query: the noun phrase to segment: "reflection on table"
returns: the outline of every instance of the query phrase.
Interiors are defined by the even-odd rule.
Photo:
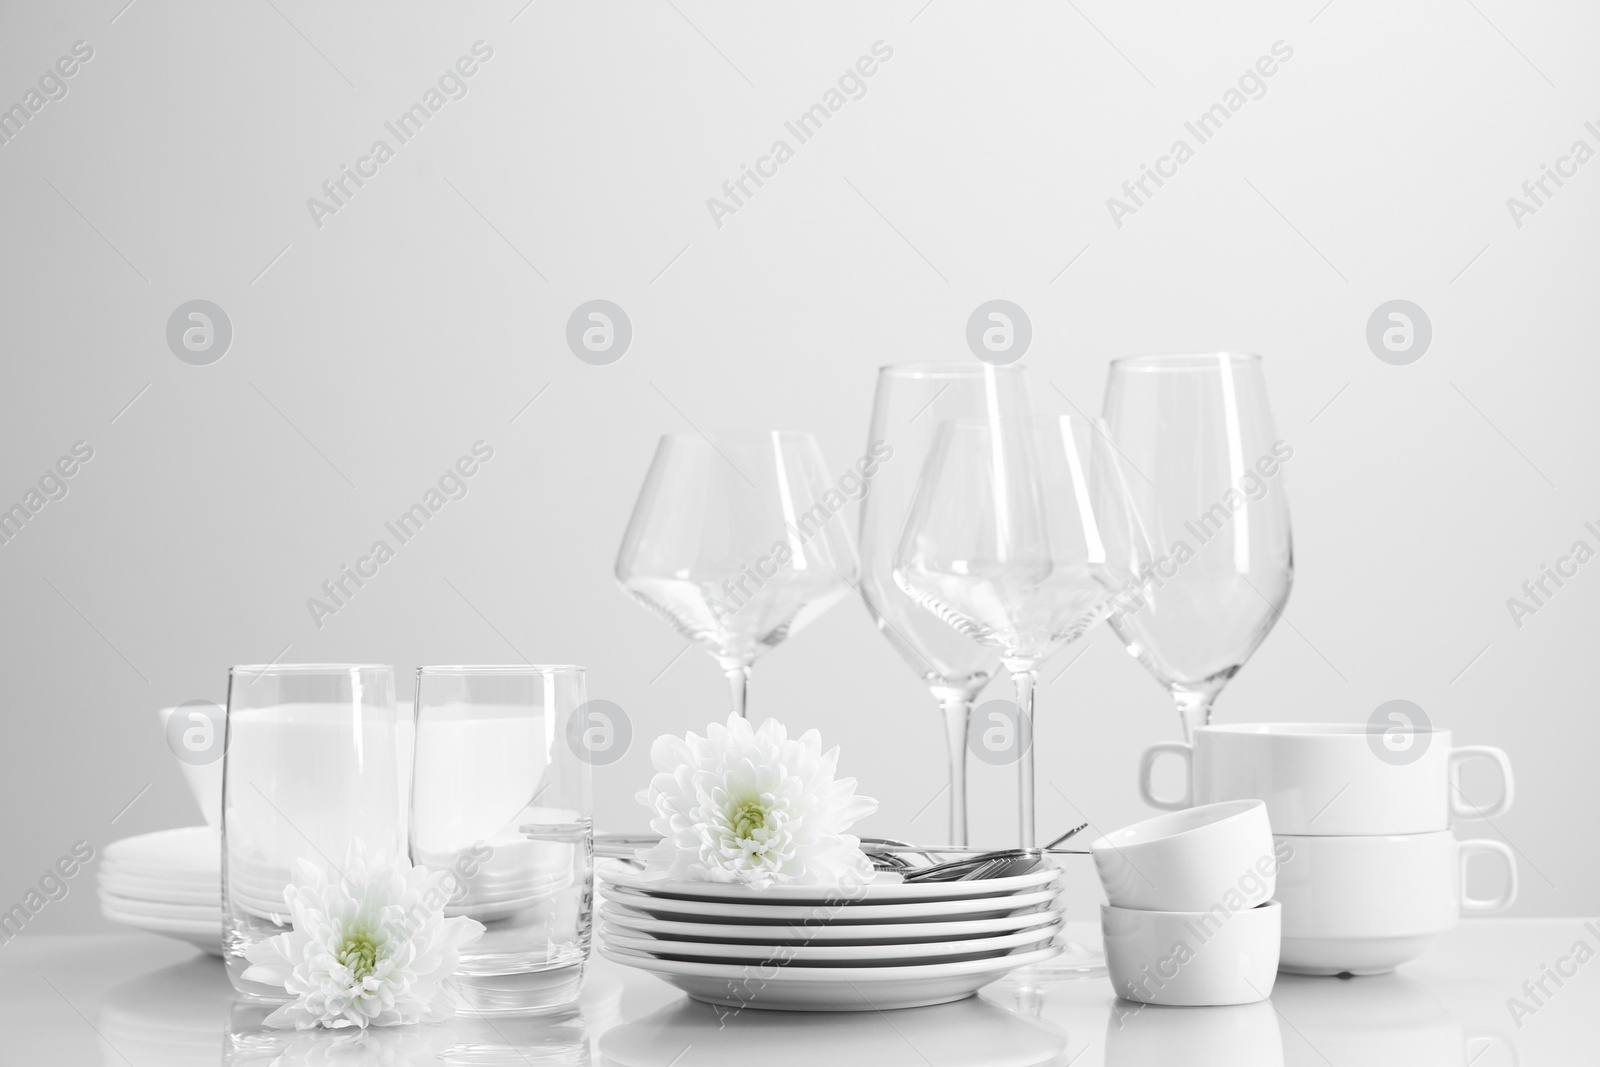
[[[1115,999],[1105,977],[1022,972],[1007,976],[970,1000],[902,1011],[823,1014],[721,1009],[696,1003],[650,975],[596,958],[576,1011],[538,1018],[455,1018],[438,1024],[344,1032],[267,1030],[260,1023],[272,1006],[236,1000],[219,961],[182,945],[143,934],[72,938],[28,934],[0,950],[0,1033],[7,1062],[134,1067],[230,1064],[562,1064],[655,1067],[756,1063],[764,1067],[910,1064],[914,1067],[1068,1064],[1298,1065],[1441,1064],[1505,1067],[1519,1063],[1584,1062],[1593,1058],[1593,1020],[1600,1016],[1600,969],[1584,967],[1517,1029],[1505,1001],[1587,933],[1579,920],[1466,922],[1421,959],[1390,975],[1345,979],[1279,975],[1270,1002],[1223,1008],[1163,1008]],[[1075,922],[1068,934],[1095,944],[1095,927]]]
[[[621,1067],[721,1067],[733,1064],[759,1064],[763,1067],[813,1067],[817,1065],[871,1064],[877,1067],[920,1067],[944,1063],[1007,1067],[1033,1067],[1064,1062],[1065,1038],[1044,1023],[1024,1018],[980,996],[953,1003],[894,1011],[833,1013],[823,1016],[813,1013],[724,1008],[680,998],[677,1002],[605,1033],[599,1041],[603,1064]]]

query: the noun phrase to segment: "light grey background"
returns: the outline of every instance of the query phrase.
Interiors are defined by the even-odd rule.
[[[0,6],[0,105],[9,106],[80,39],[95,55],[0,153],[1,503],[9,507],[79,439],[95,456],[0,554],[5,656],[0,905],[10,906],[78,838],[95,843],[199,819],[154,718],[158,706],[223,695],[232,662],[381,660],[408,671],[426,662],[574,661],[634,719],[634,750],[597,774],[602,829],[642,829],[649,738],[723,716],[725,684],[712,663],[616,590],[612,558],[658,434],[694,428],[809,428],[839,470],[863,450],[876,365],[909,359],[966,358],[964,324],[979,302],[1004,297],[1029,310],[1036,394],[1050,410],[1097,409],[1108,359],[1125,353],[1230,348],[1264,352],[1293,504],[1299,569],[1286,617],[1218,703],[1219,720],[1363,720],[1384,699],[1411,698],[1462,742],[1503,745],[1521,780],[1514,811],[1457,832],[1508,840],[1522,857],[1521,915],[1600,911],[1594,662],[1600,562],[1591,562],[1518,630],[1505,602],[1597,522],[1594,305],[1600,161],[1590,161],[1519,228],[1505,202],[1600,121],[1600,14],[1591,5],[1472,2],[1183,5],[905,3],[772,5],[668,3],[341,4],[108,2]],[[852,598],[756,665],[752,715],[819,729],[882,807],[864,832],[929,839],[943,835],[941,734],[930,698]],[[1134,790],[1137,753],[1179,728],[1166,696],[1104,628],[1045,667],[1038,733],[1042,832],[1086,819],[1106,830],[1147,815]],[[305,603],[480,438],[495,457],[343,610],[316,629]],[[305,205],[479,39],[494,58],[320,230]],[[1280,39],[1294,56],[1143,208],[1116,227],[1105,204]],[[733,216],[715,226],[706,204],[881,39],[893,58]],[[633,347],[613,366],[584,365],[563,342],[571,310],[596,297],[618,302],[633,320]],[[164,338],[172,309],[199,297],[225,308],[235,332],[225,359],[203,368],[175,359]],[[1435,336],[1423,360],[1402,368],[1379,361],[1364,341],[1372,309],[1399,297],[1425,308]],[[1005,845],[1015,832],[1011,774],[974,763],[974,836]],[[30,929],[100,929],[90,875]],[[1072,889],[1081,916],[1099,893],[1085,867]]]

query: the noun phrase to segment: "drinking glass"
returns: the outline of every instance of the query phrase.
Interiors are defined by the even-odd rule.
[[[248,947],[293,928],[283,891],[296,878],[296,861],[304,859],[336,877],[351,844],[359,839],[374,862],[395,861],[405,856],[406,832],[393,668],[386,665],[237,665],[230,670],[224,749],[222,856],[223,946],[227,972],[235,990],[262,999],[287,999],[286,990],[243,979]]]
[[[663,435],[638,498],[614,567],[623,589],[717,659],[728,678],[734,710],[744,716],[751,664],[757,657],[803,628],[847,593],[856,575],[856,556],[848,527],[839,514],[849,499],[860,497],[860,480],[852,470],[830,481],[816,441],[809,433],[760,431]]]
[[[1116,448],[1133,471],[1128,480],[1136,511],[1155,552],[1150,568],[1140,575],[1141,592],[1115,612],[1109,622],[1128,649],[1170,692],[1182,719],[1185,739],[1193,741],[1193,729],[1208,723],[1215,696],[1256,650],[1281,613],[1293,583],[1293,553],[1288,504],[1280,468],[1294,450],[1275,436],[1259,356],[1224,353],[1123,358],[1111,363],[1103,413]]]
[[[949,763],[949,844],[967,845],[966,746],[971,709],[977,696],[999,667],[999,652],[967,639],[923,609],[894,582],[894,558],[921,472],[939,424],[950,419],[1029,415],[1027,372],[1019,366],[997,366],[971,361],[894,364],[879,369],[868,439],[868,452],[885,445],[887,453],[869,479],[860,514],[861,593],[881,632],[928,687],[944,716]]]
[[[1025,849],[1035,847],[1033,772],[1033,703],[1037,670],[1044,660],[1104,618],[1121,589],[1149,558],[1129,510],[1123,478],[1101,427],[1078,417],[951,420],[940,425],[924,467],[895,557],[894,579],[913,600],[972,641],[998,649],[1017,689],[1020,840]]]
[[[585,676],[583,667],[530,665],[426,666],[418,669],[410,851],[415,864],[448,872],[446,916],[466,915],[485,924],[483,937],[463,948],[454,984],[462,1010],[485,1015],[542,1013],[569,1005],[578,997],[589,952],[592,920],[592,815],[591,770],[582,741]]]

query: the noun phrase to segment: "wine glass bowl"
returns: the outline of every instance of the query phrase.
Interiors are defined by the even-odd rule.
[[[956,419],[941,424],[930,449],[895,557],[894,578],[902,590],[929,613],[974,642],[997,649],[1016,686],[1020,737],[1032,737],[1033,692],[1037,669],[1045,659],[1103,619],[1149,561],[1149,553],[1130,506],[1122,470],[1103,428],[1079,417]],[[1018,754],[1022,847],[1033,846],[1032,747],[1024,745]]]
[[[1275,435],[1259,356],[1229,353],[1131,357],[1112,361],[1103,412],[1113,442],[1134,472],[1128,479],[1134,511],[1151,540],[1155,558],[1141,577],[1142,591],[1113,615],[1110,623],[1129,651],[1168,689],[1179,709],[1186,735],[1209,720],[1212,701],[1261,643],[1281,613],[1293,583],[1293,554],[1289,512],[1281,470],[1294,449]]]
[[[750,665],[755,659],[799,631],[848,593],[856,573],[855,549],[841,512],[848,497],[828,478],[819,447],[811,434],[777,431],[663,435],[639,495],[615,564],[615,576],[625,592],[711,654],[728,675],[734,709],[744,715]]]
[[[968,725],[973,701],[999,668],[998,651],[969,640],[928,612],[894,581],[894,559],[924,463],[940,423],[955,418],[1029,414],[1027,372],[1020,366],[996,366],[968,359],[964,361],[903,363],[879,368],[868,437],[869,447],[885,458],[867,485],[860,512],[861,594],[879,630],[927,687],[943,713],[949,762],[949,842],[959,846],[967,843],[965,763]]]

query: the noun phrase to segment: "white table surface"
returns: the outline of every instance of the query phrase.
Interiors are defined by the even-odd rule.
[[[748,1010],[725,1019],[651,976],[595,958],[578,1013],[557,1020],[467,1021],[370,1031],[361,1036],[259,1030],[259,1010],[236,1004],[220,961],[154,935],[74,936],[23,935],[0,947],[0,1063],[51,1066],[178,1067],[189,1064],[618,1064],[681,1067],[709,1064],[751,1067],[886,1065],[1195,1064],[1423,1065],[1600,1064],[1600,955],[1588,960],[1560,988],[1546,978],[1549,997],[1517,1026],[1506,1005],[1513,995],[1534,1006],[1521,988],[1583,941],[1600,954],[1600,937],[1576,920],[1471,920],[1440,940],[1427,955],[1388,976],[1348,979],[1280,977],[1270,1004],[1246,1008],[1144,1008],[1113,998],[1106,978],[1003,979],[972,1000],[899,1012],[813,1015]],[[1094,926],[1072,923],[1071,935],[1087,943],[1099,942]]]

